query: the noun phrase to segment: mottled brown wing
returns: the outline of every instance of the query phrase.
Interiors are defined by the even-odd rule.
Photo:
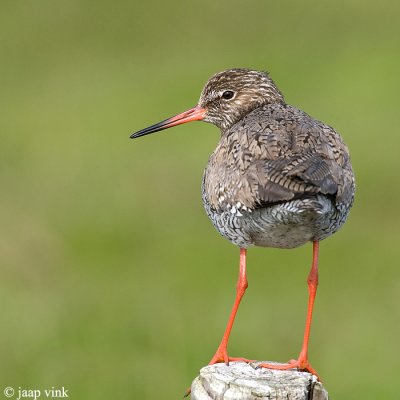
[[[255,109],[222,136],[219,144],[210,158],[205,174],[204,187],[208,202],[215,210],[224,211],[237,204],[250,208],[262,207],[279,202],[292,200],[320,193],[331,197],[334,201],[351,204],[354,193],[354,179],[347,149],[340,136],[333,128],[313,119],[305,113],[289,105],[275,104]]]
[[[247,170],[248,179],[252,182],[255,203],[263,206],[278,202],[292,200],[319,193],[329,196],[338,201],[350,201],[354,193],[354,180],[347,148],[339,134],[332,128],[318,121],[314,120],[305,113],[293,107],[287,106],[283,111],[285,123],[270,123],[271,119],[277,121],[275,109],[269,116],[270,120],[266,132],[261,133],[264,150],[260,150],[263,155]],[[282,114],[282,109],[277,110]]]
[[[327,195],[336,196],[338,189],[338,184],[333,174],[334,166],[331,160],[324,160],[319,154],[314,154],[306,153],[276,160],[269,160],[266,162],[258,162],[256,167],[257,175],[256,179],[258,196],[257,202],[261,205],[291,200],[319,193]]]

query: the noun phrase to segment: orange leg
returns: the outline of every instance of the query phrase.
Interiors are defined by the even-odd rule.
[[[215,354],[212,358],[208,365],[210,365],[221,362],[225,362],[227,364],[231,361],[243,361],[248,362],[252,361],[242,358],[237,358],[229,357],[227,353],[227,347],[229,338],[232,328],[236,314],[240,304],[242,298],[248,286],[246,274],[246,256],[247,250],[241,247],[240,252],[240,260],[239,275],[237,284],[236,289],[236,296],[234,304],[222,339],[220,344]]]
[[[251,362],[255,360],[249,360],[242,358],[229,357],[227,353],[227,347],[229,339],[230,334],[233,326],[234,320],[242,298],[248,286],[246,274],[246,258],[247,250],[241,247],[240,252],[240,258],[239,275],[237,284],[236,289],[236,296],[234,304],[222,339],[220,344],[215,354],[212,358],[208,365],[212,365],[220,362],[224,362],[229,365],[229,361],[238,361]],[[186,391],[184,397],[187,397],[191,391],[190,386]]]
[[[307,316],[303,342],[301,351],[297,360],[290,360],[287,364],[279,365],[269,364],[265,363],[260,365],[260,367],[274,369],[284,370],[296,368],[310,372],[318,377],[317,373],[311,366],[308,360],[308,347],[310,332],[312,317],[314,302],[318,284],[318,265],[319,245],[319,241],[313,241],[313,257],[312,266],[307,280],[309,295]]]

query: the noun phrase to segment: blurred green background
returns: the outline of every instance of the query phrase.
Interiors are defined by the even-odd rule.
[[[0,349],[0,394],[5,386],[42,389],[65,386],[71,399],[177,399],[217,349],[234,298],[239,250],[217,234],[203,211],[200,190],[203,169],[218,140],[219,131],[211,125],[195,123],[131,142],[128,134],[195,105],[203,85],[211,74],[227,68],[244,67],[268,70],[289,102],[339,130],[350,148],[358,186],[356,202],[346,227],[321,245],[320,282],[309,356],[334,399],[389,399],[398,397],[400,317],[399,228],[398,152],[399,88],[399,2],[389,1],[219,1],[132,1],[18,0],[1,2],[0,27],[1,142],[0,149],[0,294],[1,314]],[[231,337],[230,354],[250,358],[285,361],[299,354],[307,302],[306,278],[311,260],[311,244],[295,250],[251,249],[248,258],[249,291],[244,299]]]

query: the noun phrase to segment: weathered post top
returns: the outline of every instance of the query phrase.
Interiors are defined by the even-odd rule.
[[[284,371],[261,368],[256,367],[263,362],[256,362],[248,364],[243,362],[231,362],[229,366],[222,363],[212,365],[202,368],[198,377],[196,377],[191,386],[191,400],[258,400],[262,399],[285,400],[328,400],[328,394],[320,381],[312,374],[295,370],[288,370]]]

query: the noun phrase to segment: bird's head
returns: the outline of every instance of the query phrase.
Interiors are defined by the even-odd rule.
[[[267,73],[248,69],[231,69],[216,74],[209,79],[202,92],[198,103],[200,107],[206,110],[203,121],[212,123],[223,130],[227,129],[244,117],[246,114],[262,105],[283,101],[283,97],[279,90]]]
[[[142,136],[188,122],[199,120],[211,123],[219,127],[223,131],[229,128],[251,111],[265,104],[283,102],[283,97],[281,93],[267,73],[248,69],[231,69],[217,73],[212,76],[208,81],[202,91],[198,104],[194,107],[180,114],[162,121],[156,124],[132,134],[130,138],[136,138]]]

